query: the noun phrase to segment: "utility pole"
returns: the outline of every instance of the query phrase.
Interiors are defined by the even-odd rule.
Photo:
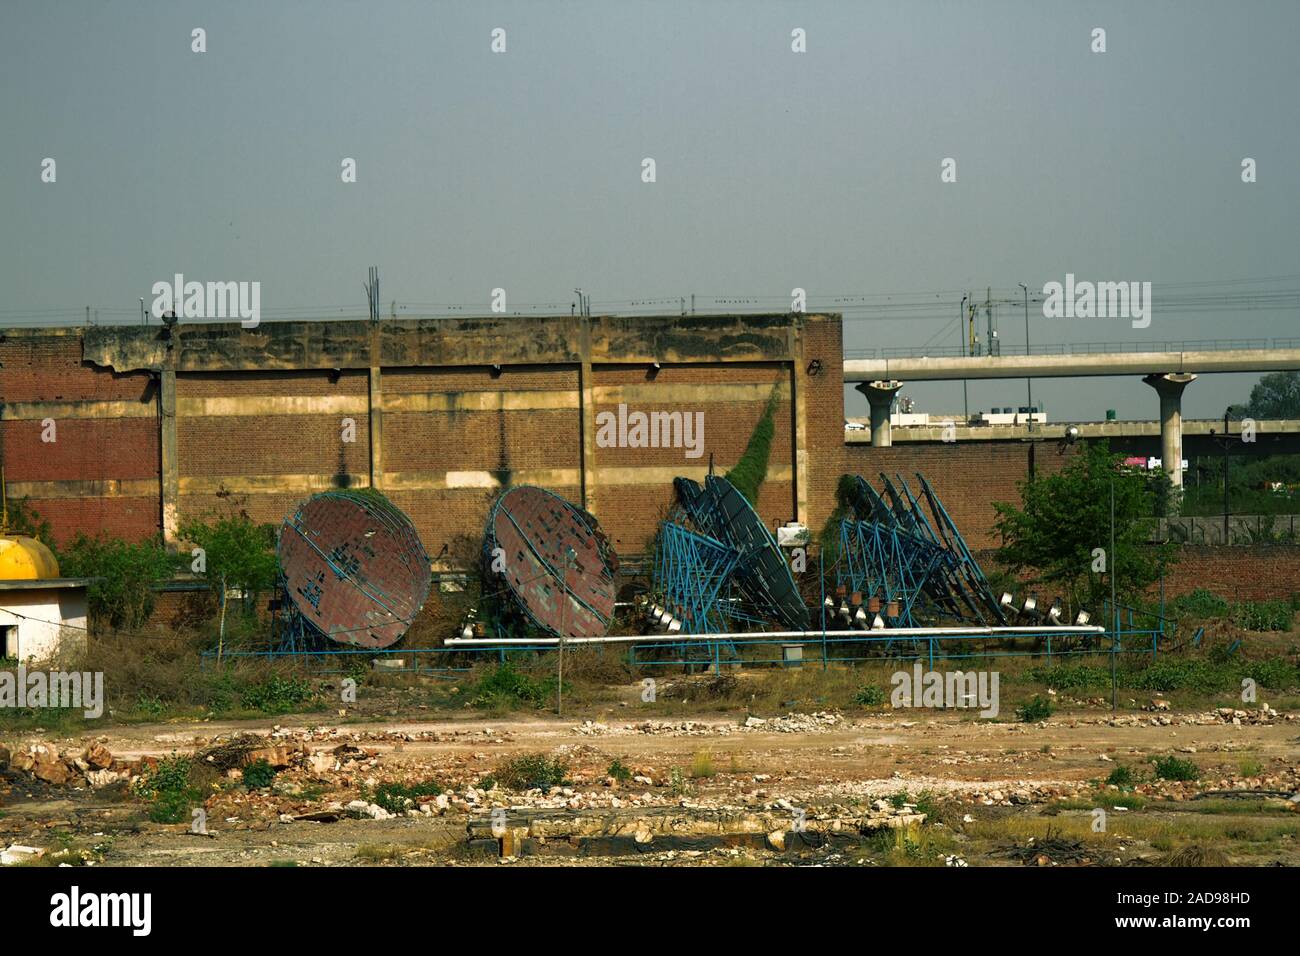
[[[959,338],[962,350],[962,357],[966,356],[966,303],[970,294],[964,294],[959,307]],[[965,420],[965,424],[969,425],[968,385],[967,379],[963,377],[963,397]]]
[[[986,353],[991,356],[998,355],[996,330],[994,326],[991,299],[991,287],[986,287],[986,334],[987,338]]]
[[[1028,289],[1026,284],[1019,283],[1024,295],[1024,311],[1026,342],[1025,350],[1026,358],[1030,353],[1030,343],[1028,301]],[[1032,380],[1028,375],[1026,379],[1027,395],[1027,400],[1029,411],[1028,429],[1032,432],[1033,428],[1033,417],[1034,409],[1032,395]]]

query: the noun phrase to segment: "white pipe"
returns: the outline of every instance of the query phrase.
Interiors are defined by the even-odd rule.
[[[736,632],[717,634],[656,634],[565,638],[564,644],[586,644],[663,642],[678,643],[760,638],[817,640],[823,637],[890,638],[983,636],[1096,635],[1106,633],[1102,626],[1033,627],[1019,626],[1000,626],[996,627],[901,628],[872,631],[857,630]],[[540,638],[468,639],[448,638],[444,646],[456,647],[537,646],[557,646],[561,639],[554,637]]]

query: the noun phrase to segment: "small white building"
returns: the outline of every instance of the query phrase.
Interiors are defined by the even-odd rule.
[[[15,659],[20,662],[52,660],[65,655],[76,655],[85,651],[87,644],[88,610],[87,579],[47,578],[26,580],[0,580],[0,657]]]

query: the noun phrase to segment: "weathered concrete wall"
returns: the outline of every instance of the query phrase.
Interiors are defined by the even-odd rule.
[[[247,331],[235,324],[180,327],[171,335],[158,328],[110,327],[0,332],[0,428],[4,429],[11,487],[52,522],[57,539],[102,530],[135,538],[173,528],[179,519],[242,507],[258,520],[277,522],[308,494],[331,487],[378,486],[412,516],[431,554],[478,540],[490,503],[507,484],[540,484],[595,511],[621,551],[639,552],[671,500],[673,476],[727,469],[739,458],[770,396],[776,394],[776,433],[759,511],[773,524],[826,511],[842,454],[842,384],[838,381],[840,326],[838,316],[491,317],[427,321],[275,323]],[[705,416],[700,457],[688,459],[685,448],[599,447],[597,417],[622,405],[633,411]],[[811,340],[828,370],[809,377],[802,356]],[[54,419],[61,443],[48,449],[40,443],[40,424]]]

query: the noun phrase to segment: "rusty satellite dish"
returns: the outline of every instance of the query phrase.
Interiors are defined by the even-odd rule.
[[[596,637],[606,635],[613,620],[616,593],[614,579],[618,566],[617,556],[592,515],[545,489],[521,485],[502,494],[490,511],[484,541],[484,566],[489,569],[503,561],[505,570],[488,573],[534,624],[560,637]],[[566,569],[566,554],[570,547],[573,551]]]
[[[329,491],[309,498],[283,522],[277,551],[285,592],[305,622],[335,642],[367,648],[386,648],[401,639],[428,597],[431,579],[430,560],[409,518],[379,494],[365,492]]]

